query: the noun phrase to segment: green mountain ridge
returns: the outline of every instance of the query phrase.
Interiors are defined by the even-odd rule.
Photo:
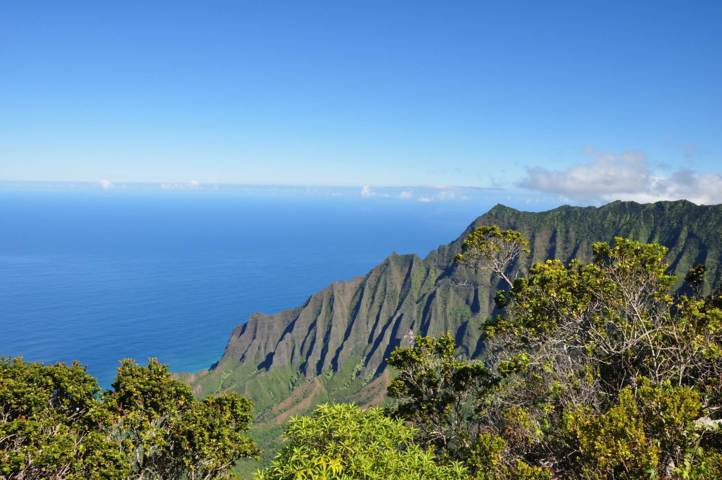
[[[499,286],[493,276],[453,263],[454,256],[460,252],[462,240],[467,232],[481,225],[496,225],[521,231],[531,241],[531,252],[514,266],[514,270],[526,270],[535,262],[555,257],[565,262],[575,258],[590,260],[592,244],[597,241],[610,241],[618,235],[646,242],[657,242],[669,247],[668,259],[673,273],[681,278],[693,264],[704,264],[707,268],[704,288],[707,292],[721,283],[722,227],[722,205],[698,206],[686,201],[641,204],[630,202],[614,202],[601,207],[562,207],[539,213],[523,212],[499,204],[474,221],[458,239],[433,251],[424,260],[415,255],[391,255],[364,276],[336,283],[314,294],[301,306],[270,315],[256,314],[233,330],[222,358],[209,371],[184,376],[199,397],[219,391],[236,391],[255,400],[257,421],[272,430],[292,415],[305,413],[316,404],[326,401],[352,401],[363,405],[380,404],[384,399],[389,376],[385,361],[392,350],[415,334],[438,335],[447,331],[453,334],[461,352],[469,356],[479,356],[483,351],[481,332],[484,321],[493,313],[495,293]]]

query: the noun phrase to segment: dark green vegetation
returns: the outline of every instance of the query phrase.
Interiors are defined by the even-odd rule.
[[[481,225],[498,225],[502,230],[515,229],[529,239],[529,253],[512,263],[505,275],[512,277],[519,272],[528,272],[534,263],[555,258],[566,264],[575,257],[581,262],[592,261],[592,243],[620,236],[644,242],[656,242],[668,248],[666,260],[671,265],[670,272],[678,277],[675,287],[680,287],[687,270],[698,263],[706,266],[701,291],[707,295],[721,280],[722,228],[722,206],[699,206],[683,201],[642,205],[631,202],[615,202],[599,208],[562,207],[543,213],[527,213],[498,205],[476,220],[459,239],[434,251],[423,260],[413,255],[392,255],[364,276],[345,282],[336,283],[310,297],[303,306],[273,315],[258,314],[234,330],[222,358],[211,371],[184,377],[199,396],[233,390],[255,400],[257,421],[253,434],[267,455],[289,416],[310,412],[316,404],[327,402],[354,402],[365,406],[383,404],[391,377],[384,361],[398,345],[407,345],[415,335],[436,336],[449,332],[455,340],[458,354],[478,359],[485,350],[484,325],[494,312],[496,291],[506,282],[491,270],[454,262],[467,235]]]
[[[593,260],[588,264],[550,260],[534,265],[529,272],[514,279],[505,274],[513,257],[508,252],[522,252],[526,242],[515,233],[492,227],[482,227],[471,234],[459,261],[474,259],[505,279],[508,289],[500,291],[496,301],[503,311],[485,325],[485,352],[481,361],[457,358],[453,337],[417,338],[412,346],[395,349],[388,362],[399,371],[388,391],[398,402],[389,410],[394,417],[405,419],[418,428],[416,439],[422,446],[432,449],[444,461],[462,461],[475,479],[722,479],[722,350],[722,289],[705,297],[701,295],[704,266],[695,266],[685,278],[690,295],[674,293],[675,277],[667,275],[666,248],[656,244],[645,244],[617,237],[612,245],[601,241],[593,246]]]
[[[17,359],[0,359],[0,478],[24,480],[73,479],[191,479],[231,478],[231,468],[239,458],[257,456],[257,448],[245,434],[251,419],[252,404],[234,392],[195,401],[188,386],[172,379],[166,367],[151,359],[147,366],[139,366],[130,361],[123,361],[111,390],[101,393],[96,381],[79,364],[46,366]]]

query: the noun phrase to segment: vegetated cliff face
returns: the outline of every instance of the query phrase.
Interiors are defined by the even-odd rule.
[[[303,306],[271,315],[257,314],[234,329],[222,358],[211,370],[188,379],[200,396],[220,390],[235,390],[254,399],[261,422],[278,423],[292,414],[302,413],[321,401],[353,401],[364,404],[378,403],[383,400],[389,375],[384,361],[395,347],[407,341],[413,334],[436,335],[449,331],[455,335],[460,351],[469,356],[479,355],[483,350],[481,331],[484,322],[493,312],[493,298],[499,286],[489,273],[477,272],[453,262],[466,232],[481,225],[497,225],[522,231],[531,240],[531,252],[513,268],[527,270],[532,263],[551,258],[590,260],[593,242],[610,241],[618,235],[646,242],[658,242],[670,248],[668,258],[673,272],[681,278],[693,264],[705,264],[707,268],[705,287],[707,291],[721,283],[722,206],[698,206],[685,201],[642,204],[631,202],[616,202],[597,208],[562,207],[542,213],[523,212],[499,205],[475,220],[457,240],[432,252],[423,260],[414,255],[392,255],[364,276],[334,284],[310,297]]]

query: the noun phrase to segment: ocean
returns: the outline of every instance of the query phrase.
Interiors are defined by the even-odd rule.
[[[156,192],[20,190],[0,190],[0,356],[23,356],[26,360],[48,362],[80,360],[105,388],[112,382],[119,359],[133,358],[141,362],[152,356],[169,365],[173,371],[194,371],[207,368],[220,357],[231,329],[257,311],[269,313],[301,304],[314,292],[335,281],[362,275],[392,252],[426,254],[439,245],[455,239],[472,220],[493,205],[482,201],[414,201],[366,195],[349,196],[313,195],[295,192]]]

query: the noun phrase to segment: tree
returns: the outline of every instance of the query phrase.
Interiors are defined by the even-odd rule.
[[[388,388],[388,395],[398,401],[390,412],[393,416],[411,421],[417,429],[417,439],[423,445],[433,447],[437,454],[452,459],[463,460],[470,454],[477,431],[473,418],[478,412],[479,405],[475,405],[475,400],[484,396],[486,392],[495,385],[496,379],[481,362],[461,360],[455,353],[454,337],[448,334],[438,338],[416,337],[412,346],[394,350],[386,362],[398,372]]]
[[[169,454],[175,475],[185,474],[191,479],[211,479],[232,477],[230,469],[239,459],[257,457],[259,452],[253,441],[245,434],[252,419],[252,405],[249,400],[235,393],[228,393],[218,397],[210,397],[192,404],[173,425],[169,434]]]
[[[325,404],[317,407],[310,417],[295,417],[290,420],[285,434],[287,442],[268,468],[259,472],[256,478],[260,480],[302,480],[306,479],[345,480],[359,479],[374,480],[398,479],[403,480],[422,479],[426,480],[459,479],[465,476],[465,469],[457,463],[441,466],[435,464],[433,454],[425,451],[413,443],[414,431],[399,420],[390,419],[378,408],[363,410],[358,406],[347,404]]]
[[[534,265],[523,278],[505,278],[508,288],[496,295],[503,313],[486,324],[485,366],[497,380],[490,388],[457,394],[476,414],[463,430],[475,433],[461,459],[481,478],[580,478],[589,479],[684,478],[721,478],[722,440],[719,416],[722,411],[722,315],[718,293],[707,299],[673,292],[674,278],[666,274],[665,247],[616,238],[613,244],[598,243],[593,246],[593,261],[586,265],[573,260],[568,266],[554,259]],[[404,405],[424,400],[412,387],[427,377],[429,368],[441,376],[444,370],[424,355],[413,358],[412,374],[390,392],[407,391],[414,397],[399,404],[395,413],[424,428],[424,424],[404,409]],[[500,231],[489,227],[490,236],[478,234],[467,243],[473,258],[489,258],[487,253],[506,250],[499,246]],[[490,268],[499,275],[509,270],[508,255],[492,256]],[[686,279],[698,282],[704,272],[697,266]],[[520,246],[525,243],[509,233],[504,236]],[[425,445],[436,446],[426,438],[418,437]],[[699,292],[694,283],[684,291]],[[445,402],[438,399],[436,407],[443,410]]]
[[[98,399],[99,387],[95,379],[85,372],[84,368],[77,363],[68,366],[61,364],[46,366],[36,363],[26,363],[19,358],[11,359],[2,358],[0,362],[0,478],[33,479],[123,479],[130,473],[129,465],[118,444],[110,439],[105,430],[110,423],[110,415]]]
[[[164,479],[171,478],[204,479],[232,477],[231,468],[238,459],[256,456],[259,451],[245,434],[251,420],[252,403],[236,394],[226,394],[200,401],[194,400],[189,387],[173,379],[165,366],[152,358],[145,367],[126,359],[122,362],[112,389],[102,394],[95,379],[80,365],[44,365],[16,359],[0,359],[0,479]]]
[[[123,360],[111,390],[105,393],[103,399],[108,408],[116,415],[114,438],[119,442],[130,461],[132,472],[138,478],[181,478],[185,476],[192,480],[199,479],[222,478],[232,476],[231,467],[241,458],[256,457],[259,451],[245,433],[251,421],[252,402],[236,394],[230,393],[200,401],[195,400],[188,386],[172,378],[167,367],[151,358],[146,366],[137,365],[131,360]]]
[[[502,230],[497,226],[481,226],[471,231],[462,242],[462,252],[454,258],[457,263],[470,265],[476,268],[488,269],[500,277],[510,288],[513,284],[513,279],[508,276],[508,269],[521,255],[529,252],[529,242],[521,233],[513,230]]]

